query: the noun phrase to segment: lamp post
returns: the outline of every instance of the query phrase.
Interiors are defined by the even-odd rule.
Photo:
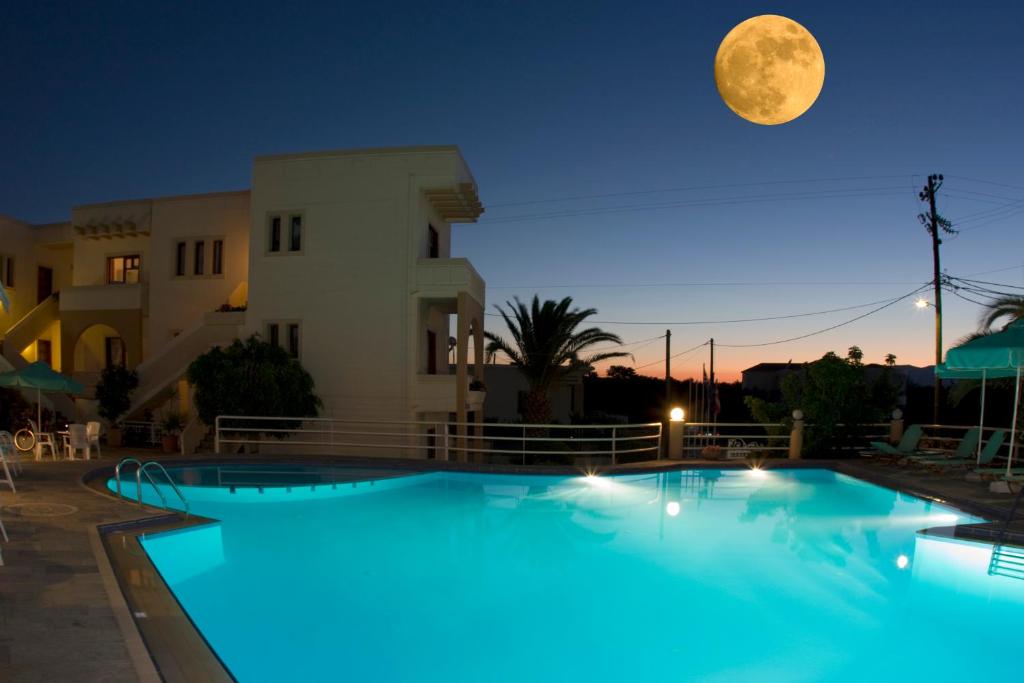
[[[670,411],[669,430],[667,445],[667,452],[669,459],[681,459],[683,455],[683,440],[685,421],[685,411],[680,407],[675,407]]]

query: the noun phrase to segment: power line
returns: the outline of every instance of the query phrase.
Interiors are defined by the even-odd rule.
[[[859,309],[872,306],[890,301],[889,299],[882,300],[849,306],[818,311],[781,315],[739,319],[717,320],[673,321],[623,321],[597,320],[587,321],[595,324],[616,325],[644,325],[675,326],[733,324],[782,320],[822,315]],[[502,317],[496,313],[488,313],[484,315],[492,317]]]
[[[968,277],[976,275],[984,275],[1003,272],[1020,269],[1024,268],[1024,264],[1020,264],[1018,265],[995,269],[970,273],[965,274],[963,277]],[[951,279],[962,279],[960,278],[954,277]]]
[[[879,312],[899,302],[917,294],[931,286],[930,282],[908,293],[890,301],[879,307],[851,319],[823,329],[818,330],[805,334],[784,339],[760,343],[742,344],[729,344],[715,343],[719,346],[729,348],[745,348],[769,346],[800,340],[825,333],[845,326]]]
[[[501,207],[520,206],[620,197],[646,195],[663,193],[729,189],[791,184],[877,180],[904,179],[913,176],[903,175],[881,175],[879,176],[861,176],[760,181],[754,182],[696,186],[687,186],[671,188],[618,192],[614,192],[572,196],[487,204],[490,209]]]
[[[668,361],[693,352],[709,344],[710,343],[706,341],[688,349],[669,356]],[[634,366],[635,371],[636,370],[642,369],[650,366],[664,363],[666,359],[663,358],[658,360],[638,366]]]
[[[957,175],[947,175],[947,177],[990,185],[1024,191],[1024,187],[1008,184],[987,180]]]
[[[721,282],[686,282],[664,283],[587,283],[543,285],[539,286],[531,284],[515,285],[488,286],[488,290],[505,289],[556,289],[611,288],[666,288],[689,287],[738,287],[753,286],[757,287],[778,286],[881,286],[918,284],[913,279],[902,281],[743,281]]]
[[[581,209],[568,209],[554,212],[517,215],[480,220],[480,224],[489,225],[551,219],[556,218],[599,215],[616,213],[668,209],[672,208],[735,205],[764,202],[809,199],[823,199],[885,196],[905,193],[905,188],[867,188],[856,190],[840,190],[836,189],[818,192],[807,192],[763,195],[733,198],[711,198],[650,204],[619,205],[608,207],[597,207]]]

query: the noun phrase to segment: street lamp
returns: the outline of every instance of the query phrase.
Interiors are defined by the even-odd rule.
[[[930,306],[934,306],[934,304],[927,300],[928,299],[920,298],[915,302],[915,307],[922,310]]]

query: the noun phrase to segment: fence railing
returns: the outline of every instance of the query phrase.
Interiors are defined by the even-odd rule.
[[[160,430],[157,424],[151,421],[124,421],[120,423],[122,431],[123,444],[126,446],[155,446],[160,444],[161,440]]]
[[[263,453],[370,455],[484,462],[571,464],[579,459],[595,462],[608,461],[612,464],[628,461],[659,459],[661,453],[662,423],[631,424],[555,425],[461,422],[359,420],[324,418],[300,418],[223,415],[217,417],[214,427],[215,451],[243,449]]]
[[[791,435],[789,427],[781,423],[735,423],[685,422],[683,428],[682,458],[739,459],[760,456],[784,456],[788,454]],[[670,448],[678,454],[678,447],[673,443]]]

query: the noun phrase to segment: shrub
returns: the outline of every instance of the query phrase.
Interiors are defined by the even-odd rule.
[[[188,381],[195,387],[194,402],[201,421],[211,426],[218,415],[236,415],[302,417],[316,417],[322,404],[315,394],[313,379],[300,363],[279,346],[262,341],[255,335],[245,341],[237,340],[225,348],[217,347],[195,359],[187,370]],[[283,421],[279,428],[295,427],[294,421]],[[260,426],[272,427],[266,422],[261,420]]]
[[[96,398],[99,404],[99,414],[111,424],[116,424],[121,417],[131,406],[131,393],[138,387],[138,375],[134,370],[130,370],[120,365],[114,365],[106,368],[102,371],[100,380],[96,388]]]

